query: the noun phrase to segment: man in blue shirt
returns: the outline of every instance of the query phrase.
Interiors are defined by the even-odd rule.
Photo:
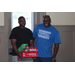
[[[54,28],[51,24],[51,19],[49,15],[46,15],[42,18],[44,18],[43,23],[44,24],[40,24],[35,27],[33,33],[33,35],[35,43],[35,47],[38,47],[38,55],[39,57],[38,58],[34,58],[33,61],[36,62],[51,62],[57,60],[55,58],[58,51],[59,45],[60,42],[61,44],[61,41],[59,33],[57,30],[57,29]],[[52,51],[53,41],[54,43],[54,51],[52,55]]]

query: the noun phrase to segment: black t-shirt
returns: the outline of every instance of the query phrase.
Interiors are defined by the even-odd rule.
[[[23,29],[18,26],[19,27],[14,28],[11,32],[9,39],[16,39],[17,40],[16,43],[17,48],[19,48],[21,45],[27,43],[30,47],[30,40],[33,39],[33,35],[31,30],[25,27],[25,29]],[[13,48],[12,50],[12,55],[17,55],[15,51],[14,50]]]

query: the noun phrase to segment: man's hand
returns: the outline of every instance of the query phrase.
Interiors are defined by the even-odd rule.
[[[23,52],[23,50],[18,53],[20,59],[24,59],[21,57],[21,53]]]
[[[51,59],[53,60],[51,61],[56,62],[56,59],[54,58]]]
[[[55,44],[54,45],[54,49],[52,61],[55,62],[57,60],[55,58],[57,54],[59,46],[59,43]]]

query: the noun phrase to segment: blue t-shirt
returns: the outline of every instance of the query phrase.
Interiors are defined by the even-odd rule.
[[[49,27],[45,27],[44,24],[41,24],[37,25],[34,29],[33,33],[33,37],[35,37],[36,38],[35,43],[35,47],[38,47],[38,56],[41,57],[45,57],[43,58],[48,57],[52,57],[53,55],[52,54],[52,50],[53,42],[56,43],[61,43],[61,39],[60,38],[59,33],[52,25]]]

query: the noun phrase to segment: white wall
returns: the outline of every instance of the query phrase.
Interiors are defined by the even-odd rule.
[[[55,25],[75,25],[75,12],[46,12],[46,15],[50,15],[50,16],[52,20],[52,24]]]
[[[0,26],[4,26],[4,12],[0,12]]]

